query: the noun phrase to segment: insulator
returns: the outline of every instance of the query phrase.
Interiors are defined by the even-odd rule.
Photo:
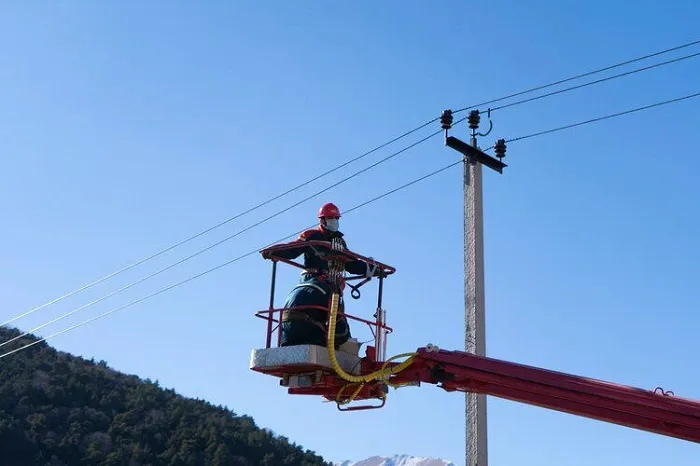
[[[479,126],[480,120],[480,114],[478,110],[472,110],[469,114],[468,120],[469,126],[472,130],[476,130]]]
[[[446,130],[451,128],[453,123],[453,117],[452,110],[447,109],[443,111],[440,118],[441,124],[442,129]]]
[[[506,151],[506,146],[505,139],[499,139],[494,146],[494,148],[496,156],[500,159],[504,157],[505,157]]]

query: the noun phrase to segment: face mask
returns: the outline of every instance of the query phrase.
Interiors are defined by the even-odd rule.
[[[328,219],[327,218],[325,227],[329,230],[332,231],[338,231],[339,226],[339,222],[338,219]]]

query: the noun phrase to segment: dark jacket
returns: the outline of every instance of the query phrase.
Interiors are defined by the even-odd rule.
[[[316,255],[312,249],[301,244],[299,247],[276,252],[275,255],[289,260],[294,259],[304,253],[304,267],[310,271],[328,271],[328,263]],[[346,249],[347,247],[343,233],[331,231],[319,226],[318,228],[304,231],[296,241],[302,243],[308,241],[330,241],[334,238],[339,238]],[[351,274],[356,275],[365,275],[370,267],[365,261],[353,260],[345,262],[345,270]]]

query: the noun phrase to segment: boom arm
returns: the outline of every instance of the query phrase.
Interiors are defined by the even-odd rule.
[[[411,366],[392,377],[392,383],[422,382],[440,385],[446,391],[476,392],[642,430],[694,442],[700,443],[700,402],[656,392],[499,360],[475,355],[466,352],[441,350],[429,346],[418,350]]]

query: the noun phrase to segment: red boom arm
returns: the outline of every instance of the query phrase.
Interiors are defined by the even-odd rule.
[[[421,382],[438,384],[447,391],[476,392],[607,422],[690,441],[700,443],[700,402],[641,389],[479,356],[463,352],[424,348],[420,348],[413,364],[393,377],[391,382]]]

